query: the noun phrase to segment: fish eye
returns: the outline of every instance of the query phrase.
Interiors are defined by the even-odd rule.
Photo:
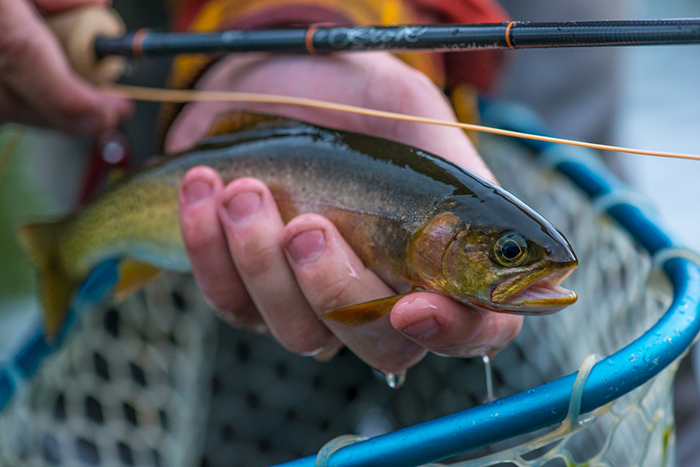
[[[521,265],[525,260],[527,256],[527,243],[523,237],[515,233],[507,233],[499,238],[495,244],[493,250],[493,255],[496,261],[503,266],[510,267],[515,267]]]

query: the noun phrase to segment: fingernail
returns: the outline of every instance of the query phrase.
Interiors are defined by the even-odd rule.
[[[439,324],[435,318],[429,318],[417,321],[401,329],[402,332],[415,339],[426,340],[435,335],[439,330]]]
[[[239,222],[247,220],[253,217],[257,213],[260,208],[262,200],[259,194],[254,192],[243,192],[232,197],[226,204],[226,210],[232,220]]]
[[[201,203],[210,197],[212,193],[212,186],[207,182],[200,180],[195,180],[185,185],[183,189],[185,201],[189,204],[194,205]]]
[[[313,229],[299,233],[287,242],[287,250],[294,261],[301,264],[313,262],[320,257],[325,248],[325,238],[322,230]]]

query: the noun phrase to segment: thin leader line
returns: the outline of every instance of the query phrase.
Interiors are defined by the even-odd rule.
[[[637,149],[618,146],[586,142],[562,138],[538,135],[480,125],[448,121],[373,109],[306,98],[258,93],[217,91],[163,89],[134,86],[118,85],[105,85],[100,89],[106,95],[144,101],[174,103],[199,102],[244,102],[267,103],[311,107],[391,119],[453,127],[480,132],[587,148],[598,150],[620,152],[632,154],[691,160],[700,160],[700,156],[691,154]]]

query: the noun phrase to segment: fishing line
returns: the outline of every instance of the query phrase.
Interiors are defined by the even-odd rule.
[[[481,125],[448,121],[373,109],[345,104],[334,103],[315,99],[259,93],[219,91],[185,90],[165,89],[123,85],[108,84],[102,86],[101,90],[105,95],[143,101],[167,103],[206,102],[216,101],[221,102],[238,102],[265,103],[309,107],[405,121],[454,127],[472,131],[587,148],[604,151],[610,151],[669,158],[693,160],[700,160],[698,155],[671,152],[643,150],[618,146],[586,142],[562,138],[538,135],[490,127]]]

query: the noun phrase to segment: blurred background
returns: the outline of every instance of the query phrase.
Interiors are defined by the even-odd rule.
[[[601,49],[517,51],[510,54],[508,72],[497,90],[502,97],[524,101],[538,110],[555,130],[567,137],[646,149],[700,154],[700,85],[700,45]],[[65,211],[73,202],[77,180],[70,182],[50,176],[56,164],[73,166],[72,172],[79,173],[84,163],[83,158],[89,143],[71,141],[51,133],[27,130],[12,159],[0,155],[0,350],[13,342],[36,316],[33,273],[15,242],[13,231],[21,219]],[[700,216],[697,207],[700,196],[700,162],[608,153],[605,158],[618,174],[651,200],[658,209],[663,224],[691,249],[700,250]],[[631,2],[599,0],[562,5],[561,0],[542,0],[535,2],[502,0],[515,20],[622,19],[700,17],[700,3],[694,0],[638,0]],[[697,442],[700,437],[700,395],[692,361],[700,362],[699,355],[684,360],[676,384],[676,414],[678,433],[678,460],[682,467],[700,466],[700,452]],[[115,0],[114,4],[131,28],[162,25],[165,17],[158,1]],[[140,122],[127,125],[127,130],[132,136],[137,160],[155,152],[153,127],[142,123],[155,121],[157,105],[139,103]],[[134,84],[159,84],[164,82],[168,61],[156,60],[138,64],[125,81]],[[0,151],[11,146],[20,129],[7,126],[0,131]],[[571,94],[571,89],[584,90]]]

